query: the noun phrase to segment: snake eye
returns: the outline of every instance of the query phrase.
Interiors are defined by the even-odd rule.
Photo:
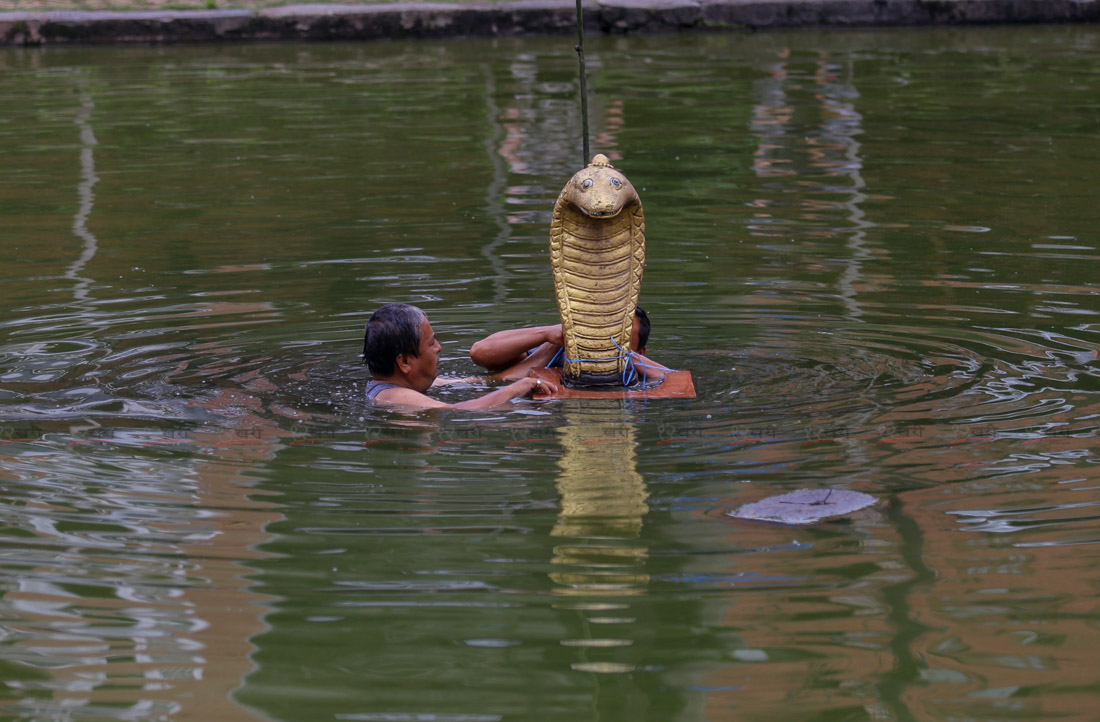
[[[612,177],[610,181],[611,186],[617,189],[622,187],[622,185],[620,181],[616,178]]]
[[[595,182],[590,178],[586,178],[581,184],[582,188],[587,189],[591,188]]]

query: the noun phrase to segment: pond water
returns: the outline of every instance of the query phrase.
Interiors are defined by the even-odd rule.
[[[647,218],[648,262],[641,298],[654,322],[650,356],[694,374],[697,400],[517,401],[493,412],[401,415],[362,403],[361,324],[382,302],[405,301],[425,308],[443,344],[443,371],[470,376],[469,345],[490,331],[556,320],[546,242],[554,197],[581,161],[574,56],[569,38],[0,51],[0,490],[0,713],[7,720],[316,720],[472,722],[503,720],[1089,720],[1095,718],[1100,578],[1098,167],[1100,160],[1100,28],[1058,27],[589,38],[593,152],[606,152],[640,191]],[[793,527],[730,518],[739,505],[804,488],[858,490],[880,502],[841,521]],[[494,385],[480,379],[444,388],[441,398],[461,401]]]

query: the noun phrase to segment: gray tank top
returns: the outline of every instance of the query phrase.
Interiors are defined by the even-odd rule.
[[[372,381],[365,388],[365,394],[366,400],[370,403],[375,403],[376,398],[379,393],[387,389],[394,388],[405,388],[399,385],[387,382]]]

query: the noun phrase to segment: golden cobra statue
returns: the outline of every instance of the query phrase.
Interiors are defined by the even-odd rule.
[[[638,301],[645,258],[644,216],[639,196],[628,179],[611,165],[606,155],[597,154],[589,165],[575,174],[561,191],[554,208],[550,237],[551,260],[556,298],[562,322],[565,354],[562,382],[570,388],[621,386],[633,384],[628,361],[635,309]]]

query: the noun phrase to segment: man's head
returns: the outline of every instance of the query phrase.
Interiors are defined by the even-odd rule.
[[[637,306],[635,312],[635,316],[632,340],[632,350],[644,355],[651,328],[651,323],[645,311],[641,306]]]
[[[426,390],[436,378],[439,346],[426,315],[420,308],[406,304],[395,303],[383,306],[374,313],[366,324],[363,355],[364,361],[375,377],[402,377],[416,390]]]

